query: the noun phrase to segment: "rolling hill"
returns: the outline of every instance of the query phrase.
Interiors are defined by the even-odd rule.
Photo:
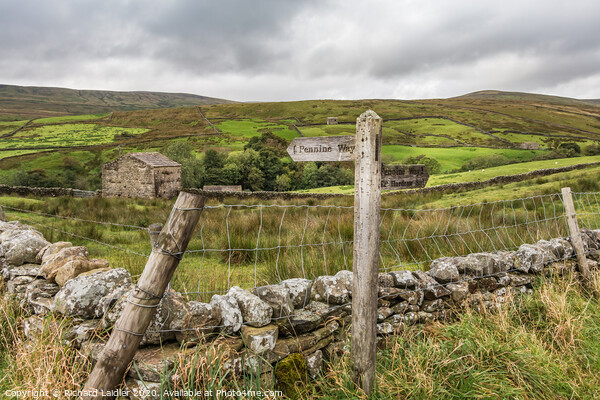
[[[452,99],[461,99],[465,100],[469,99],[488,100],[503,100],[514,101],[537,102],[541,102],[553,104],[574,105],[596,104],[600,104],[600,99],[576,99],[558,96],[518,92],[510,92],[494,90],[482,90],[455,97]]]
[[[66,164],[77,171],[77,188],[97,189],[101,165],[116,158],[121,152],[144,151],[160,151],[173,142],[186,142],[198,156],[210,149],[229,153],[241,150],[254,137],[269,133],[288,141],[300,136],[354,135],[356,117],[369,108],[375,111],[383,118],[383,158],[387,164],[425,155],[439,162],[441,173],[491,167],[487,161],[491,160],[496,165],[561,157],[557,152],[564,145],[578,148],[581,155],[595,156],[600,148],[600,106],[580,100],[534,94],[484,91],[449,99],[407,100],[320,100],[260,103],[236,103],[196,96],[143,93],[82,92],[59,89],[61,102],[51,103],[50,93],[55,89],[2,87],[0,91],[10,92],[15,101],[35,103],[36,95],[41,99],[38,109],[44,108],[46,118],[29,117],[13,121],[0,121],[0,183],[10,183],[23,176],[58,177],[60,181],[67,173]],[[66,103],[85,108],[89,114],[58,116],[67,113],[64,107]],[[221,101],[226,104],[195,104],[191,106],[166,108],[164,101],[176,105],[189,100],[199,102]],[[326,119],[331,116],[338,117],[339,125],[326,125]],[[95,107],[114,107],[116,111],[107,112]],[[117,111],[116,107],[139,109]],[[164,108],[148,108],[159,104]]]
[[[178,107],[199,105],[232,103],[228,100],[220,99],[190,94],[150,92],[125,92],[90,90],[78,90],[62,88],[40,87],[29,87],[0,84],[0,120],[30,119],[37,117],[48,117],[70,115],[106,113],[118,110],[129,110]]]

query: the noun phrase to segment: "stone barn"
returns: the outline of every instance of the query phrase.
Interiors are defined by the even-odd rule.
[[[155,198],[172,198],[178,195],[182,188],[181,165],[157,152],[147,152],[143,153],[129,153],[103,166],[102,175],[102,197]]]

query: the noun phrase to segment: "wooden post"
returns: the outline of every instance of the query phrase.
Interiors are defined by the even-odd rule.
[[[381,147],[382,119],[371,109],[357,117],[355,145],[355,189],[354,212],[354,242],[351,343],[351,356],[354,372],[354,382],[368,395],[373,387],[375,380],[378,277],[381,170]]]
[[[7,221],[2,206],[0,206],[0,221],[5,222]]]
[[[81,399],[102,399],[111,398],[110,394],[121,381],[126,370],[134,356],[169,282],[191,238],[192,233],[198,221],[205,202],[205,197],[180,192],[170,216],[158,239],[157,246],[153,251],[136,286],[125,305],[121,316],[115,324],[112,334],[91,374],[82,392]]]
[[[585,252],[580,230],[579,229],[574,206],[572,195],[570,187],[562,188],[562,195],[572,244],[576,253],[579,270],[584,280],[588,285],[591,281],[591,276]]]
[[[158,246],[158,242],[159,236],[163,228],[163,224],[161,223],[152,223],[148,228],[148,232],[149,232],[152,249],[156,248]]]

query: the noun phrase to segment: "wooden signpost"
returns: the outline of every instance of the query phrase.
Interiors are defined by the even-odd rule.
[[[375,380],[378,276],[380,207],[381,190],[424,187],[429,175],[424,165],[402,165],[384,166],[381,161],[382,120],[375,112],[369,110],[357,117],[356,136],[303,137],[294,139],[287,150],[293,161],[355,161],[354,239],[352,313],[352,336],[351,355],[354,371],[354,381],[369,395]]]

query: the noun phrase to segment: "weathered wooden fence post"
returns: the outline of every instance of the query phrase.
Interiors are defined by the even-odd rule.
[[[159,236],[163,228],[163,224],[158,222],[150,225],[149,224],[148,230],[150,238],[152,249],[156,248],[158,246],[158,242]]]
[[[169,219],[160,234],[156,246],[150,256],[142,274],[137,284],[125,304],[123,312],[114,327],[110,338],[100,356],[82,392],[81,399],[107,399],[106,394],[111,392],[120,383],[127,368],[136,353],[142,338],[156,311],[156,307],[160,301],[171,278],[191,238],[192,233],[198,221],[205,202],[204,197],[181,192],[171,212]]]
[[[3,210],[2,206],[0,206],[0,221],[5,222],[7,221],[6,218],[5,214]]]
[[[580,230],[579,229],[571,191],[570,187],[562,188],[562,195],[572,244],[575,249],[579,270],[586,284],[591,283],[591,274],[588,265]]]
[[[355,144],[355,182],[353,280],[352,306],[351,351],[355,382],[368,395],[375,383],[377,305],[378,283],[379,239],[381,184],[381,145],[382,119],[371,109],[357,117]]]

